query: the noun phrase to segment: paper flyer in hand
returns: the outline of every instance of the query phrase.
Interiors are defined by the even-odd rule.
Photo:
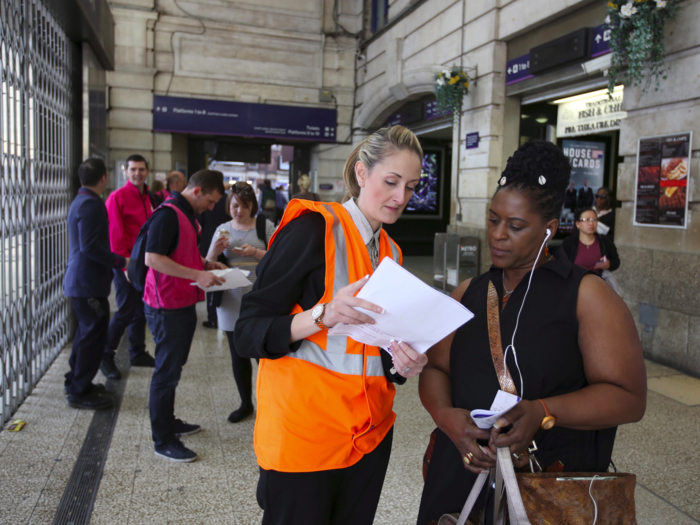
[[[480,409],[472,410],[470,414],[475,423],[479,428],[487,430],[492,428],[494,424],[501,416],[513,408],[516,404],[520,402],[521,398],[512,394],[499,390],[489,411]]]
[[[211,292],[227,290],[249,286],[252,284],[248,278],[250,271],[244,271],[237,268],[228,268],[230,269],[216,270],[210,270],[209,272],[217,276],[225,279],[224,284],[212,286],[204,288],[195,282],[191,283],[192,286],[197,286],[206,291],[207,292]]]
[[[428,285],[400,266],[390,258],[386,257],[379,265],[357,296],[385,309],[385,313],[380,314],[356,308],[376,320],[376,324],[350,325],[340,323],[329,330],[329,336],[347,336],[359,342],[387,349],[392,340],[403,341],[422,354],[436,343],[473,318],[473,314],[461,304]]]

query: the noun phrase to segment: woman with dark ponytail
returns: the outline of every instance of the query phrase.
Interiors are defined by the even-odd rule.
[[[570,176],[570,164],[559,148],[548,141],[533,141],[522,145],[508,161],[489,208],[487,239],[493,265],[485,274],[461,283],[451,296],[475,313],[475,318],[429,350],[428,362],[420,376],[420,397],[438,428],[420,507],[418,525],[427,525],[447,513],[459,513],[479,472],[494,466],[497,447],[509,447],[517,467],[528,465],[525,453],[536,442],[535,458],[544,471],[605,472],[610,464],[617,425],[638,421],[644,415],[646,399],[646,374],[637,330],[627,306],[602,279],[573,264],[560,249],[554,257],[547,248],[547,241],[555,235]],[[523,398],[488,430],[477,427],[469,412],[475,409],[489,409],[500,389]]]

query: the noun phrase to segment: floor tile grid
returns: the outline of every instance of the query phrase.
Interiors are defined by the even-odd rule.
[[[87,431],[92,415],[66,409],[63,391],[63,376],[68,369],[68,359],[71,347],[66,347],[12,418],[25,420],[27,424],[21,432],[0,432],[0,485],[3,489],[0,493],[0,523],[20,523],[42,522],[49,514],[54,515],[72,472],[74,463]]]

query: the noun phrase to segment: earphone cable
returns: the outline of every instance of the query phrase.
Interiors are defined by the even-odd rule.
[[[518,329],[520,317],[528,294],[530,289],[537,263],[550,235],[550,231],[548,228],[547,234],[539,250],[531,271],[527,288],[516,319],[516,322],[512,337],[511,344],[506,349],[504,353],[503,362],[505,369],[507,369],[507,365],[506,360],[508,351],[512,349],[516,366],[520,379],[520,397],[524,400],[524,383],[521,370],[519,366],[516,349],[514,345],[515,337]]]

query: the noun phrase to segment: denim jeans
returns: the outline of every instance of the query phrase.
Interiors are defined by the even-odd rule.
[[[142,298],[142,293],[135,289],[126,279],[122,270],[113,269],[117,310],[110,321],[107,342],[104,355],[113,356],[127,327],[130,346],[129,351],[130,359],[133,359],[145,351],[145,334],[146,320],[144,316],[144,304]]]
[[[197,322],[196,310],[194,305],[179,309],[155,309],[144,303],[145,316],[155,341],[155,369],[152,377],[150,390],[149,405],[153,439],[157,448],[165,446],[175,438],[174,428],[175,420],[174,411],[175,391],[180,379],[182,370],[187,361]]]

